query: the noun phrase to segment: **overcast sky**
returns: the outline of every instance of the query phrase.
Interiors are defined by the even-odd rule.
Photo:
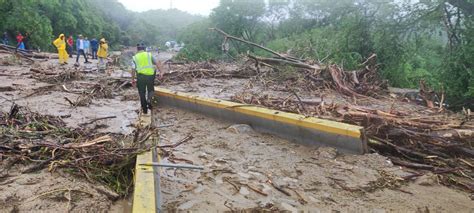
[[[218,6],[220,0],[117,0],[120,2],[128,9],[133,11],[140,12],[153,9],[169,9],[172,4],[173,9],[174,8],[191,13],[192,14],[209,15],[212,9]]]

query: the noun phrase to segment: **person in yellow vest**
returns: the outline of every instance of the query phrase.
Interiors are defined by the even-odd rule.
[[[132,85],[137,87],[138,89],[143,114],[147,114],[149,108],[151,111],[152,105],[152,100],[154,93],[154,84],[156,72],[155,69],[159,72],[159,78],[162,79],[163,75],[163,71],[161,68],[161,63],[150,53],[145,51],[145,46],[142,44],[137,44],[137,52],[133,58],[132,81]]]
[[[106,68],[107,59],[108,45],[105,39],[106,38],[102,38],[101,40],[100,38],[99,48],[97,54],[97,55],[99,59],[98,67],[99,71],[103,70],[104,72]]]
[[[58,38],[53,42],[54,46],[57,48],[59,57],[59,63],[62,65],[67,64],[67,61],[69,56],[66,50],[66,43],[64,34],[60,34]]]

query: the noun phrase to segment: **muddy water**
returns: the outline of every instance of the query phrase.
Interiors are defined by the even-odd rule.
[[[353,192],[347,190],[367,189],[374,181],[380,180],[382,171],[397,176],[408,175],[400,168],[395,166],[386,158],[377,154],[357,155],[344,155],[331,148],[307,147],[269,135],[254,132],[251,127],[220,121],[197,114],[170,108],[162,108],[155,112],[157,124],[174,124],[173,126],[164,128],[160,131],[162,144],[173,144],[188,135],[194,136],[193,140],[174,149],[173,153],[178,160],[176,163],[192,162],[197,165],[202,165],[206,168],[203,172],[169,169],[161,169],[161,182],[164,210],[171,211],[177,210],[199,212],[220,212],[232,210],[248,210],[258,208],[270,208],[282,210],[290,210],[294,208],[307,211],[311,210],[351,212],[355,211],[364,212],[380,210],[413,211],[427,208],[431,210],[465,212],[472,208],[474,202],[468,198],[468,194],[433,184],[428,186],[412,183],[401,187],[402,191],[386,189],[378,189],[371,193]],[[269,179],[286,190],[288,195],[276,190],[268,181]],[[255,192],[252,188],[260,190],[264,195]],[[437,194],[444,194],[441,199]]]
[[[108,212],[113,213],[131,213],[132,211],[133,200],[132,199],[133,196],[129,196],[131,197],[123,199],[117,201],[113,203]]]

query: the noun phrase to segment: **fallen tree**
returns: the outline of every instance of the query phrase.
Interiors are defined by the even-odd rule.
[[[323,79],[326,81],[331,82],[331,85],[338,91],[345,95],[356,97],[363,97],[370,96],[377,97],[379,93],[384,93],[387,89],[387,84],[378,77],[376,61],[376,55],[374,54],[369,57],[365,62],[361,64],[364,68],[358,71],[352,71],[348,72],[343,70],[337,65],[323,65],[315,63],[309,63],[302,59],[279,53],[275,51],[244,39],[233,36],[217,28],[211,28],[209,29],[215,31],[224,36],[223,47],[227,43],[229,39],[235,40],[263,50],[273,55],[273,58],[261,57],[247,53],[247,57],[254,61],[258,70],[259,64],[279,66],[290,66],[300,68],[300,72],[305,73],[305,77],[311,80],[316,79]],[[325,75],[324,73],[329,73],[329,75]]]

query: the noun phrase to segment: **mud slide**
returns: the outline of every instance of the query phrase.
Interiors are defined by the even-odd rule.
[[[410,175],[383,156],[375,154],[357,155],[344,155],[331,148],[322,148],[303,146],[277,137],[256,132],[249,126],[225,122],[193,113],[171,108],[155,108],[154,118],[159,127],[161,145],[174,144],[187,136],[193,136],[192,140],[173,148],[162,148],[164,162],[181,163],[191,163],[205,166],[205,170],[201,172],[173,169],[161,169],[162,206],[167,211],[177,210],[199,212],[231,212],[239,210],[338,210],[343,212],[392,211],[419,211],[470,212],[474,204],[468,193],[439,185],[435,176],[424,176],[415,182],[400,181],[400,177]],[[9,54],[0,54],[0,112],[8,113],[13,103],[41,114],[59,116],[68,128],[85,127],[104,133],[128,135],[134,131],[133,124],[138,117],[138,99],[136,90],[128,86],[121,86],[127,78],[126,68],[110,67],[109,74],[90,72],[94,65],[83,65],[76,69],[72,65],[61,67],[57,65],[57,60],[37,61],[33,64],[15,60]],[[34,162],[28,161],[26,152],[21,159],[13,158],[6,154],[0,154],[0,212],[95,212],[100,211],[129,212],[131,203],[130,197],[117,198],[117,193],[100,183],[87,180],[84,176],[72,175],[68,169],[58,169],[50,172],[47,167],[33,173],[21,173]],[[196,93],[207,94],[215,98],[229,97],[239,89],[244,89],[249,82],[242,79],[204,79],[190,82],[171,82],[161,85],[169,89],[196,90]],[[102,92],[88,100],[77,99],[92,88],[99,88]],[[4,151],[3,143],[10,142],[11,134],[7,137],[0,131],[0,151]],[[97,118],[111,117],[112,118],[90,122]],[[78,105],[72,107],[65,97]],[[41,74],[34,72],[31,68],[45,72]],[[275,88],[273,95],[282,94]],[[75,73],[81,73],[80,77],[75,77]],[[109,85],[103,88],[96,85]]]

